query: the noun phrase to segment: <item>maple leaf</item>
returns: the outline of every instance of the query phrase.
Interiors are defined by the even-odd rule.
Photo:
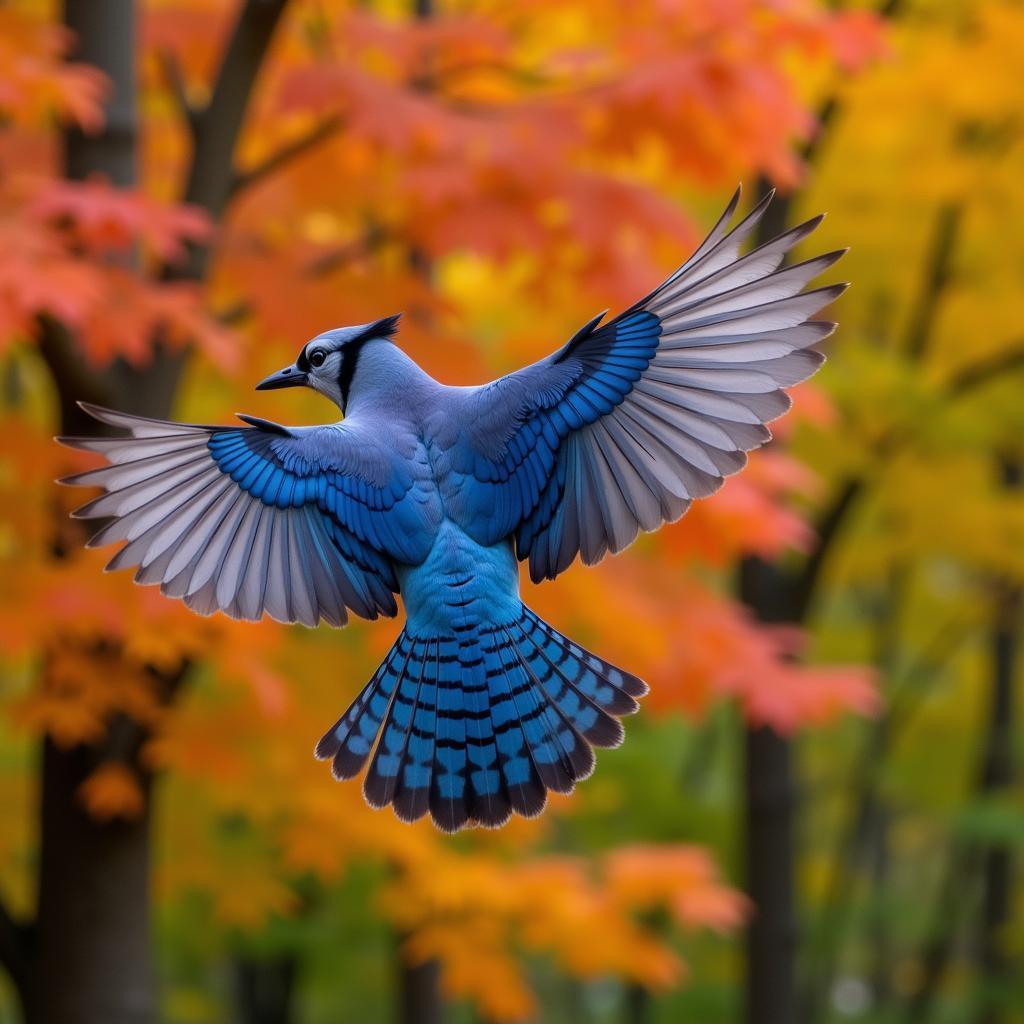
[[[79,797],[90,814],[101,820],[137,818],[142,812],[145,799],[136,776],[126,765],[116,762],[106,762],[91,773],[79,788]]]
[[[610,892],[614,898],[633,908],[646,909],[667,906],[681,924],[689,928],[708,927],[726,933],[739,927],[746,918],[749,908],[743,896],[720,882],[716,866],[706,850],[700,847],[680,845],[632,845],[615,850],[606,858]]]
[[[137,244],[164,263],[174,263],[184,259],[186,242],[206,243],[212,235],[212,225],[205,211],[196,206],[160,203],[138,190],[115,188],[100,178],[96,177],[84,182],[66,181],[54,182],[39,192],[29,210],[30,214],[59,227],[68,234],[70,246],[96,256],[131,252]]]
[[[106,76],[96,69],[82,64],[63,62],[72,41],[69,33],[36,13],[4,6],[0,11],[0,112],[20,126],[39,127],[55,115],[90,132],[97,132],[104,122],[102,104],[109,91]]]

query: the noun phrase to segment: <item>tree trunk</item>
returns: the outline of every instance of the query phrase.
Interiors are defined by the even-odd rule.
[[[137,133],[135,56],[137,39],[134,0],[64,0],[64,21],[78,39],[73,58],[99,67],[108,76],[112,91],[105,109],[105,126],[101,133],[89,135],[76,128],[70,128],[66,136],[65,167],[68,178],[80,180],[98,172],[116,186],[133,187],[137,179]]]
[[[650,1024],[652,1017],[652,999],[649,991],[641,985],[634,983],[628,983],[624,990],[624,1007],[623,1020],[624,1024]]]
[[[85,747],[61,748],[48,738],[43,742],[37,923],[31,1019],[38,1024],[146,1024],[155,1018],[155,992],[150,951],[149,883],[150,827],[148,805],[136,821],[99,822],[87,814],[79,799],[79,789],[103,757],[100,751]],[[102,68],[113,84],[104,132],[90,137],[73,128],[66,136],[66,174],[79,180],[98,172],[119,187],[136,183],[135,4],[130,0],[67,0],[64,19],[78,39],[75,58]],[[79,376],[70,373],[57,378],[63,433],[81,432],[83,417],[74,405]],[[69,367],[75,358],[68,337],[52,324],[47,343],[51,354],[60,351]],[[132,399],[134,392],[127,384],[125,368],[120,368],[101,384],[114,397]],[[139,773],[139,783],[148,794],[148,777]],[[131,723],[111,723],[111,731],[128,728]]]
[[[43,742],[37,919],[30,951],[28,1017],[32,1024],[148,1024],[156,1018],[156,998],[151,957],[149,899],[150,835],[149,777],[136,756],[148,735],[137,723],[118,717],[108,723],[108,736],[95,748],[62,749],[49,740]],[[78,41],[73,58],[97,67],[109,77],[112,88],[103,132],[90,136],[71,128],[64,139],[66,176],[79,181],[98,173],[118,187],[137,185],[136,25],[134,0],[65,0],[64,19]],[[226,50],[209,104],[190,119],[195,134],[192,158],[187,174],[186,198],[219,216],[230,196],[234,175],[232,160],[251,89],[287,0],[245,0]],[[40,347],[55,382],[62,434],[97,433],[101,428],[75,405],[81,398],[156,417],[168,417],[186,356],[182,350],[171,353],[155,342],[152,361],[142,370],[119,360],[100,373],[80,359],[73,339],[61,324],[46,320]],[[88,816],[78,800],[81,785],[101,762],[112,758],[131,767],[146,798],[141,816],[133,822],[99,822]],[[168,271],[168,277],[200,279],[206,270],[207,250],[196,246],[185,266]],[[169,676],[152,676],[163,700],[171,701],[187,666]]]
[[[983,794],[993,797],[1003,793],[1013,785],[1014,688],[1020,620],[1024,598],[1021,587],[1014,581],[1000,580],[993,587],[992,675],[988,730],[985,741],[979,788]],[[1008,844],[993,842],[982,851],[982,896],[978,943],[978,965],[982,994],[977,1019],[978,1024],[999,1024],[1007,1018],[1002,1007],[1004,991],[1012,981],[1006,953],[1006,930],[1010,924],[1012,908],[1012,851]],[[1024,484],[1024,475],[1020,464],[1005,460],[1000,467],[1004,487],[1009,491],[1019,490]]]
[[[295,955],[284,954],[275,957],[259,958],[248,956],[238,956],[235,965],[235,982],[238,1013],[238,1024],[290,1024],[293,1019],[293,1002],[298,965]]]
[[[748,727],[745,736],[744,792],[745,796],[745,852],[747,892],[755,908],[746,936],[746,973],[744,1021],[748,1024],[794,1024],[798,1021],[796,975],[797,933],[794,886],[794,826],[796,797],[790,741],[766,727]],[[795,580],[778,567],[757,559],[746,559],[740,570],[740,597],[762,623],[770,624],[800,621],[802,609],[795,608]]]
[[[35,1024],[146,1024],[155,1018],[155,997],[150,953],[149,872],[150,819],[147,812],[134,821],[98,823],[81,807],[77,791],[96,765],[95,752],[89,748],[60,749],[49,738],[43,744],[42,827],[36,957],[37,994],[31,1010]]]
[[[747,727],[745,739],[744,789],[745,807],[745,852],[747,891],[755,908],[746,937],[745,1023],[750,1024],[796,1024],[799,1020],[797,988],[797,953],[798,925],[795,904],[795,849],[793,836],[798,805],[790,740],[765,727]],[[745,559],[740,568],[739,597],[762,625],[804,624],[824,561],[861,488],[857,480],[842,486],[818,524],[817,540],[803,564],[791,569],[756,558]],[[781,234],[787,228],[793,195],[776,196],[757,227],[755,244],[762,244]],[[763,178],[758,184],[759,199],[768,193],[772,184]],[[810,159],[814,149],[809,148],[804,157]]]
[[[794,906],[793,851],[793,821],[795,810],[790,743],[768,728],[747,729],[745,782],[746,798],[746,868],[747,892],[755,908],[746,936],[745,1021],[749,1024],[793,1024],[797,1020],[795,974],[797,931]]]
[[[443,1013],[439,987],[440,966],[436,960],[430,960],[420,964],[410,964],[400,957],[398,987],[399,1001],[397,1019],[401,1024],[442,1024]]]

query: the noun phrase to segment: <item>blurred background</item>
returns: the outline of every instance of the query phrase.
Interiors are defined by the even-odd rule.
[[[1024,87],[1024,5],[1014,0],[184,0],[7,0],[0,5],[0,1020],[5,1024],[512,1024],[835,1024],[1007,1024],[1024,1020],[1020,648],[1024,578]],[[334,410],[312,393],[252,394],[252,385],[323,329],[405,311],[401,342],[432,374],[454,384],[488,380],[552,350],[601,308],[628,306],[686,257],[741,180],[745,205],[777,186],[765,233],[828,210],[812,251],[853,246],[837,272],[855,284],[830,313],[841,322],[823,373],[800,390],[774,441],[715,497],[621,556],[525,594],[541,614],[592,649],[647,678],[652,688],[621,749],[601,753],[596,774],[536,820],[449,838],[365,808],[357,783],[337,784],[310,753],[392,643],[396,622],[317,630],[199,618],[104,566],[66,513],[82,500],[51,481],[89,464],[50,439],[94,430],[75,400],[202,422],[229,422],[236,409],[294,424],[329,420]]]

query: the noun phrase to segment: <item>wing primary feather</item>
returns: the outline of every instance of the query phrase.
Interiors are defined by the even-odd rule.
[[[91,417],[107,425],[131,430],[135,437],[155,437],[170,434],[198,434],[206,433],[215,428],[204,427],[199,425],[157,420],[112,410],[86,402],[75,403]]]
[[[216,499],[225,485],[223,480],[213,477],[199,493],[152,526],[134,540],[125,545],[108,564],[107,569],[118,569],[137,564],[145,568],[162,555],[198,520]]]
[[[690,303],[703,295],[714,295],[729,289],[722,287],[723,282],[735,280],[736,285],[760,279],[775,271],[781,263],[787,252],[805,239],[816,229],[825,216],[819,215],[762,244],[745,255],[708,276],[692,283],[685,283],[679,288],[673,290],[671,296],[662,297],[649,308],[661,315],[665,312],[665,303],[683,299]]]
[[[200,454],[190,457],[187,461],[147,479],[127,487],[109,491],[73,511],[71,516],[76,519],[99,518],[110,516],[124,517],[155,500],[165,498],[169,490],[184,486],[197,476],[209,471],[211,464],[206,456]]]
[[[221,556],[215,572],[217,577],[216,596],[221,608],[227,609],[235,599],[241,586],[248,566],[255,537],[262,514],[262,505],[250,498],[239,521],[233,536],[229,540]]]
[[[720,291],[716,289],[709,294],[687,293],[675,297],[658,309],[658,314],[664,321],[688,311],[706,316],[753,308],[763,304],[796,295],[813,279],[833,265],[847,251],[843,249],[822,255]]]
[[[63,477],[57,480],[58,484],[69,486],[100,486],[112,491],[121,489],[125,486],[145,481],[168,469],[172,469],[193,459],[198,452],[205,451],[205,444],[197,443],[192,445],[178,447],[169,453],[154,454],[135,460],[109,465]]]
[[[240,617],[252,621],[258,621],[263,613],[268,564],[267,558],[269,535],[272,528],[273,511],[265,506],[260,509],[260,515],[255,529],[247,563],[237,591],[237,600]]]
[[[311,628],[316,625],[319,617],[316,596],[310,592],[310,575],[303,556],[303,551],[297,535],[299,510],[290,508],[287,513],[289,522],[288,541],[290,576],[290,586],[289,590],[296,621]]]
[[[197,555],[194,569],[191,574],[186,595],[191,596],[212,580],[216,584],[217,572],[225,552],[235,536],[242,519],[249,507],[249,496],[238,490],[236,497],[215,529],[204,540],[201,551]]]

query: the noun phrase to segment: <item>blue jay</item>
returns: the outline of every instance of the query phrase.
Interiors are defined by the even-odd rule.
[[[304,345],[295,363],[264,379],[257,389],[309,386],[336,403],[344,419],[324,426],[292,427],[241,414],[245,426],[208,426],[159,421],[84,405],[99,422],[128,431],[127,437],[60,438],[66,445],[101,453],[108,465],[62,481],[105,489],[74,515],[107,520],[89,545],[126,541],[108,568],[136,567],[135,581],[155,585],[200,613],[342,626],[349,611],[367,619],[397,615],[396,593],[402,595],[407,621],[392,649],[355,701],[315,748],[340,780],[352,778],[370,761],[363,785],[367,802],[412,822],[427,813],[444,832],[541,813],[549,790],[565,793],[594,769],[593,747],[614,747],[622,740],[621,716],[634,712],[647,687],[640,679],[585,650],[540,619],[520,599],[517,559],[528,561],[532,580],[554,579],[579,556],[588,566],[684,513],[693,499],[713,493],[771,435],[765,425],[791,404],[783,389],[812,375],[824,359],[812,346],[833,332],[834,323],[809,318],[842,294],[845,284],[803,290],[842,250],[780,269],[786,254],[819,224],[819,216],[740,257],[739,249],[764,214],[768,196],[730,231],[739,191],[692,257],[654,291],[608,322],[599,314],[549,357],[480,387],[451,387],[434,380],[395,344],[398,316],[324,332]]]

